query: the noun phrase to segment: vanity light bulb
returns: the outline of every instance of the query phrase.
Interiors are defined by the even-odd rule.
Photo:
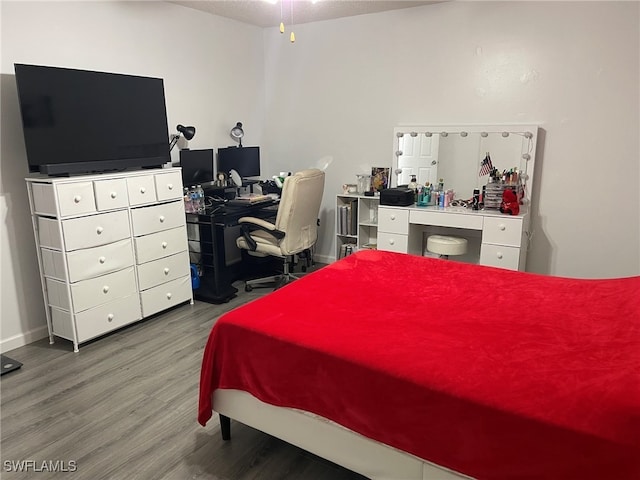
[[[525,132],[524,136],[526,136],[524,137],[528,139],[532,138],[532,133],[530,132]]]
[[[526,153],[522,155],[522,158],[526,160],[529,160],[531,158],[529,154],[527,153]]]
[[[432,135],[432,133],[430,132],[425,132],[425,136],[427,137],[431,137]]]
[[[396,156],[398,157],[402,155],[404,153],[400,150],[397,150],[395,153]]]
[[[462,131],[460,134],[461,137],[467,137],[468,133],[466,131]]]
[[[283,22],[281,22],[280,25],[280,33],[283,34],[284,34],[285,30],[285,27]]]
[[[481,137],[485,137],[484,138],[488,137],[488,133],[486,132],[481,132]]]
[[[417,135],[417,132],[411,132],[410,135],[412,137],[417,137],[418,133]]]
[[[502,137],[507,138],[509,136],[509,132],[502,132]]]
[[[402,132],[397,132],[397,134],[396,134],[398,138],[402,138],[404,135],[404,133]]]
[[[441,135],[443,137],[447,137],[448,135],[448,133],[446,132],[441,132],[440,136]]]

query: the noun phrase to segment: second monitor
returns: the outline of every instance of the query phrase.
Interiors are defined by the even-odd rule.
[[[237,147],[220,148],[218,150],[217,167],[217,171],[227,174],[233,169],[239,174],[241,178],[259,177],[261,175],[260,166],[260,152],[259,147],[255,146],[251,147]]]

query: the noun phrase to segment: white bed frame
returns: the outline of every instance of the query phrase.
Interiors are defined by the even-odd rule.
[[[268,404],[261,401],[244,391],[227,389],[216,389],[213,395],[213,401],[215,412],[276,437],[369,478],[373,480],[458,480],[471,478],[414,456],[363,436],[320,416],[296,409],[279,407]]]

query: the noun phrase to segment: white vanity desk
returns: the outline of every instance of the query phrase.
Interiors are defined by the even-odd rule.
[[[459,260],[514,270],[525,270],[529,228],[529,215],[526,208],[521,208],[520,214],[515,216],[503,214],[496,210],[473,210],[462,207],[452,207],[442,208],[434,206],[424,207],[411,206],[407,207],[387,206],[381,205],[378,210],[378,231],[377,248],[382,250],[423,255],[425,251],[425,239],[427,235],[435,233],[450,234],[467,238],[469,242],[469,252]]]
[[[407,184],[412,175],[416,176],[418,184],[425,185],[429,181],[433,186],[443,177],[445,189],[452,189],[460,198],[470,198],[475,188],[481,191],[488,180],[488,170],[483,173],[483,159],[490,154],[489,167],[502,171],[516,168],[525,193],[525,205],[520,205],[520,215],[510,216],[493,209],[475,210],[459,207],[440,208],[436,206],[422,207],[413,206],[403,207],[380,205],[378,213],[377,248],[382,250],[425,255],[426,236],[433,234],[458,236],[468,239],[468,252],[449,259],[516,270],[525,270],[527,250],[530,236],[530,195],[532,191],[538,127],[534,124],[514,125],[424,125],[402,126],[394,128],[392,175],[391,186]]]

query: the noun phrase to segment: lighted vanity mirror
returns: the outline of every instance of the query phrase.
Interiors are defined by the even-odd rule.
[[[392,169],[392,186],[405,185],[409,183],[412,175],[416,175],[417,183],[424,186],[428,182],[437,185],[440,179],[444,179],[444,189],[453,189],[456,198],[471,199],[474,189],[482,189],[489,179],[487,169],[481,171],[485,157],[489,154],[492,166],[500,172],[517,169],[525,188],[525,200],[530,199],[534,166],[538,126],[534,125],[476,125],[472,126],[443,125],[422,125],[394,127],[394,145]]]

